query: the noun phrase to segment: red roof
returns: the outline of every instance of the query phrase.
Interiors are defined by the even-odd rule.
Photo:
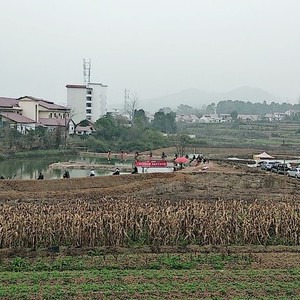
[[[28,98],[34,101],[37,101],[39,104],[40,105],[48,109],[61,110],[67,110],[69,109],[64,106],[58,105],[53,102],[38,98],[30,96],[24,96],[19,98],[16,100],[21,100],[25,98]]]
[[[18,106],[18,100],[13,98],[0,97],[0,107],[4,107],[11,108],[15,106]]]
[[[59,105],[49,102],[42,100],[39,101],[39,105],[40,105],[48,109],[57,110],[70,110],[67,107]]]
[[[86,87],[86,85],[75,85],[69,84],[71,85],[66,85],[67,88],[78,88],[85,89]]]
[[[26,96],[28,95],[20,97],[16,100],[21,100],[25,98],[28,98],[35,101],[43,101],[51,103],[54,103],[43,99],[34,97],[32,96]]]
[[[9,112],[6,113],[2,112],[1,115],[2,116],[8,119],[17,123],[21,123],[26,124],[35,123],[35,121],[31,119],[17,113]]]
[[[41,124],[42,124],[46,126],[65,126],[69,123],[70,119],[66,118],[68,119],[60,118],[40,118],[39,120]]]

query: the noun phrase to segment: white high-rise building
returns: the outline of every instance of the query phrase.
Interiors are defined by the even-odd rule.
[[[71,116],[76,124],[83,120],[89,120],[93,122],[97,121],[100,117],[106,114],[106,104],[107,90],[107,86],[100,83],[88,83],[85,85],[66,85],[67,89],[67,105],[71,110]]]

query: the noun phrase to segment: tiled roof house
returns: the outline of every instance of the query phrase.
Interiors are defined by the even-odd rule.
[[[11,112],[1,112],[0,115],[1,120],[1,124],[4,126],[7,125],[10,127],[15,128],[20,132],[23,134],[28,130],[35,129],[36,125],[36,122],[33,120],[17,113]]]
[[[15,126],[20,132],[25,133],[26,129],[35,129],[36,126],[45,126],[52,130],[57,127],[61,127],[66,128],[67,125],[68,127],[69,134],[74,133],[75,128],[75,124],[70,118],[70,109],[64,106],[58,105],[53,102],[42,99],[29,96],[25,96],[17,99],[12,98],[0,97],[0,111],[2,119],[2,126],[8,124],[11,126]],[[34,125],[23,125],[26,124],[36,124]],[[10,114],[2,115],[5,113],[9,113]]]

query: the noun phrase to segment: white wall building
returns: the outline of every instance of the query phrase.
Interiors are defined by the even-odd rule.
[[[67,105],[71,110],[71,116],[75,123],[77,124],[81,121],[86,119],[94,122],[98,120],[101,116],[105,115],[106,111],[106,104],[107,86],[100,83],[89,83],[85,85],[66,85],[67,89]]]

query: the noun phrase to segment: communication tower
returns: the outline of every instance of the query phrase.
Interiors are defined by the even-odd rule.
[[[130,93],[130,90],[126,89],[124,91],[124,97],[125,101],[128,101]]]
[[[84,58],[83,61],[83,71],[84,83],[86,84],[90,83],[91,69],[91,61],[90,57],[89,59]]]

